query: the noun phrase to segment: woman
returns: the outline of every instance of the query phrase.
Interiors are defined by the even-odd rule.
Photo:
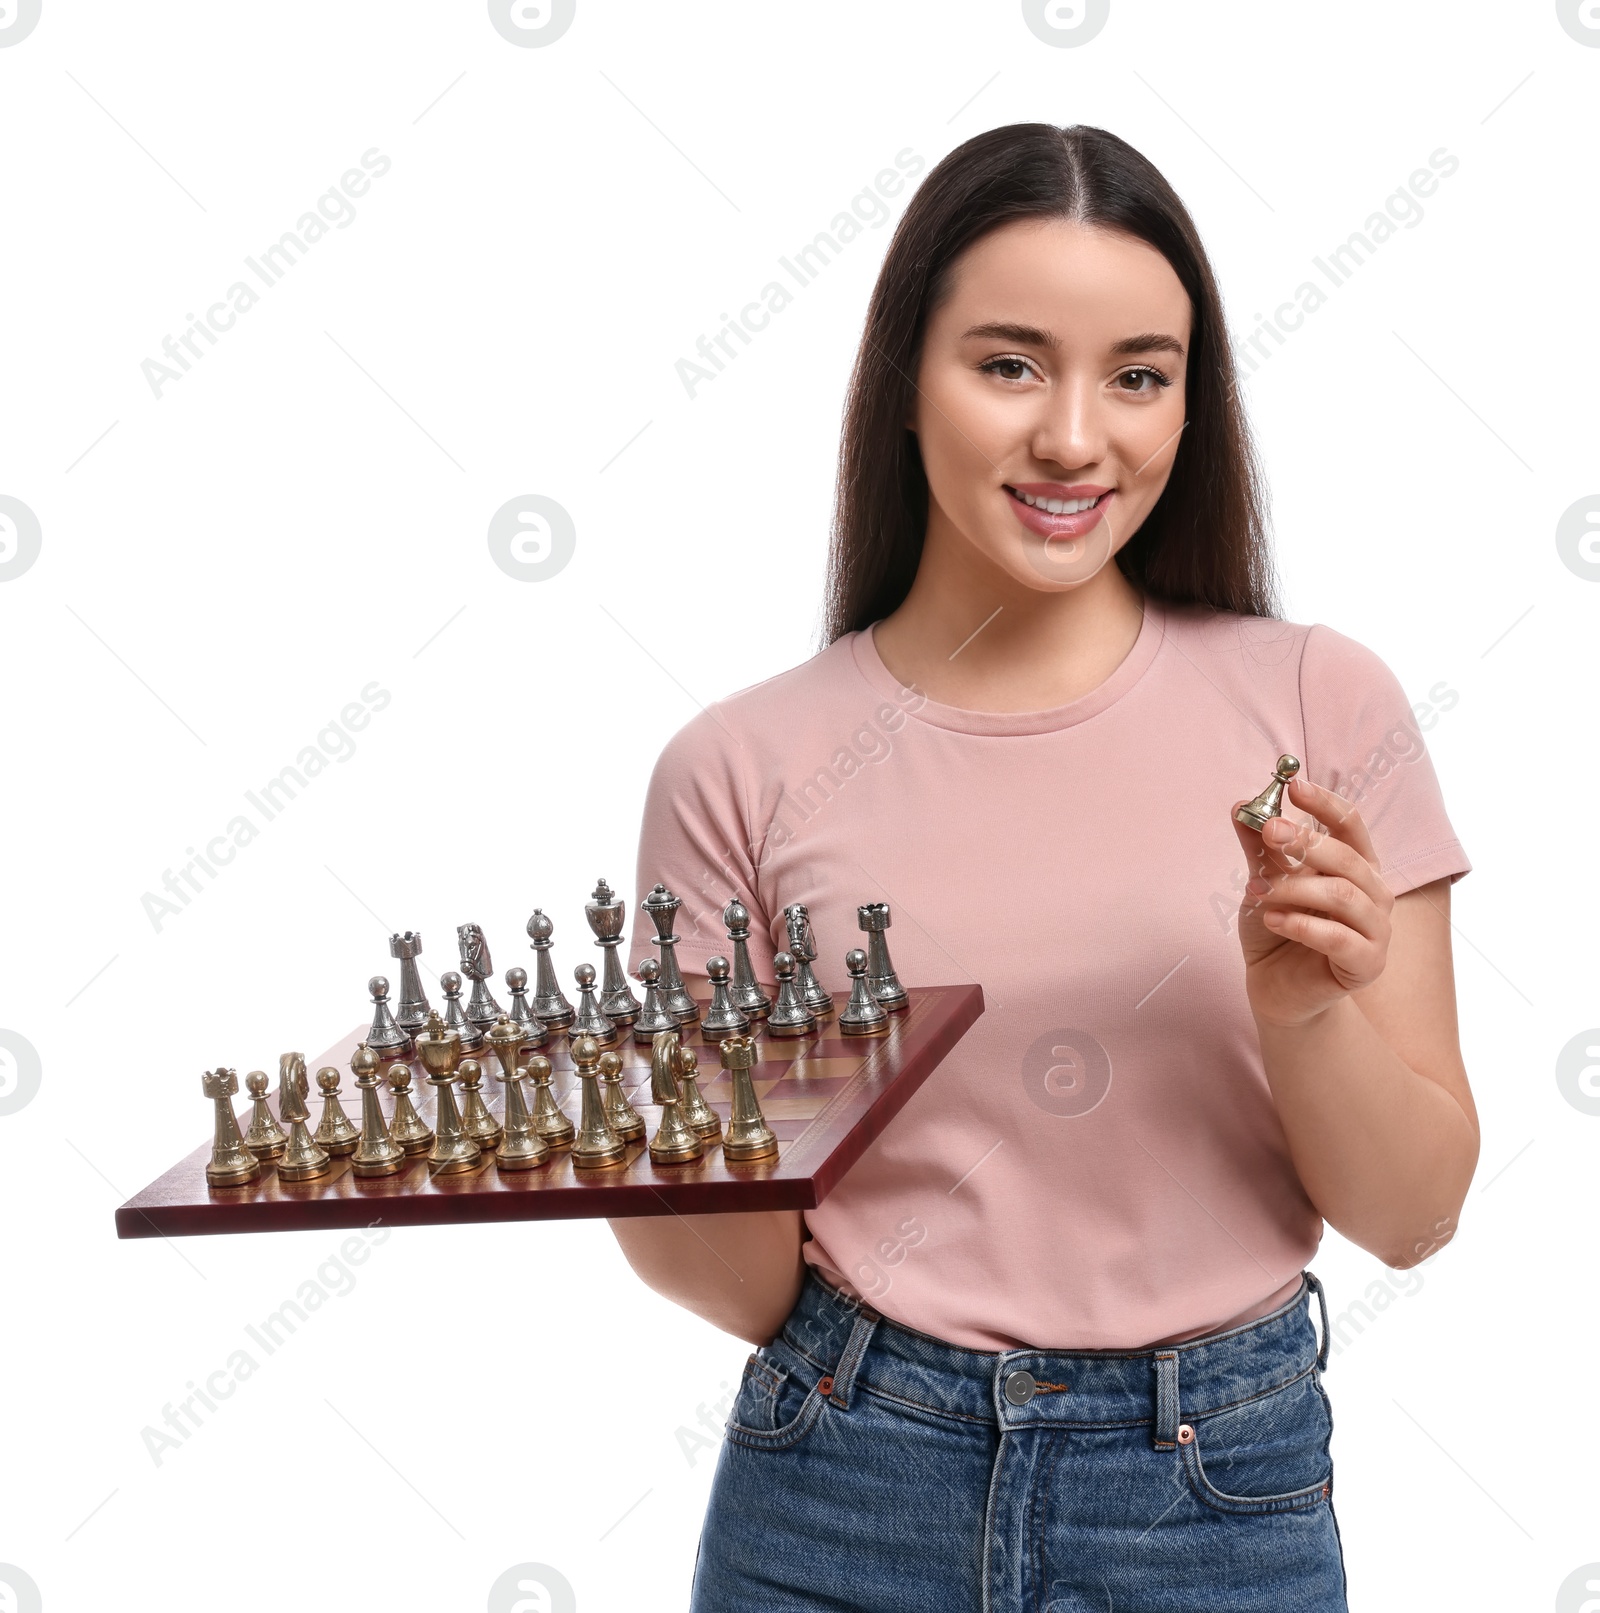
[[[1332,629],[1276,619],[1259,491],[1214,281],[1191,218],[1153,166],[1105,130],[1026,124],[983,133],[931,170],[895,232],[874,293],[846,410],[824,650],[803,665],[721,700],[673,736],[653,773],[639,853],[640,890],[661,879],[685,901],[676,928],[687,963],[726,949],[720,909],[735,896],[750,909],[758,966],[784,945],[784,906],[809,905],[823,985],[841,992],[860,902],[891,903],[893,959],[905,983],[981,982],[986,1013],[817,1210],[612,1222],[632,1267],[659,1292],[754,1344],[726,1429],[695,1571],[694,1610],[1335,1610],[1347,1606],[1331,1480],[1327,1305],[1307,1265],[1325,1222],[1393,1267],[1413,1266],[1450,1239],[1477,1160],[1478,1124],[1457,1042],[1448,889],[1468,869],[1401,687],[1380,657]],[[1301,759],[1280,818],[1258,834],[1232,814],[1269,781],[1281,752]],[[1359,466],[1336,480],[1360,519]]]

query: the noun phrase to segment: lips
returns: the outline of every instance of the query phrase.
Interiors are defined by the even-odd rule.
[[[1115,490],[1084,484],[1069,487],[1061,484],[1019,484],[1006,487],[1008,503],[1025,529],[1043,538],[1073,538],[1089,532],[1103,520],[1115,497]],[[1054,514],[1026,503],[1016,495],[1022,491],[1034,497],[1058,499],[1096,497],[1097,501],[1093,506],[1075,513]]]

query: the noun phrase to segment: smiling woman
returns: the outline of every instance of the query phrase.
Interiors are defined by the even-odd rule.
[[[1347,1606],[1332,1479],[1328,1309],[1309,1262],[1326,1224],[1402,1270],[1450,1239],[1477,1159],[1477,1121],[1457,1041],[1449,924],[1449,885],[1470,870],[1399,682],[1378,655],[1329,627],[1278,619],[1260,487],[1216,288],[1192,220],[1159,172],[1103,129],[1023,124],[981,134],[933,167],[898,224],[873,293],[847,399],[823,649],[806,663],[719,701],[669,740],[650,780],[638,876],[686,893],[681,928],[716,936],[727,900],[746,905],[764,985],[789,903],[806,903],[823,950],[813,965],[825,989],[845,989],[839,950],[867,899],[894,904],[897,970],[908,983],[977,978],[989,1009],[820,1206],[808,1211],[612,1222],[632,1266],[657,1290],[755,1345],[733,1404],[699,1547],[693,1610],[1138,1608],[1150,1613],[1336,1613]],[[785,808],[837,742],[886,698],[905,709],[892,754],[798,822]],[[1233,814],[1272,774],[1281,752],[1300,759],[1283,811],[1258,832]],[[1375,789],[1355,787],[1397,731],[1416,747]],[[1237,898],[1219,927],[1216,892]]]

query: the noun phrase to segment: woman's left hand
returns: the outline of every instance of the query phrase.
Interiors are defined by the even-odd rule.
[[[1239,934],[1245,958],[1248,999],[1257,1020],[1284,1025],[1305,1024],[1348,993],[1375,981],[1385,967],[1395,897],[1378,874],[1376,854],[1360,812],[1337,794],[1297,776],[1288,782],[1288,803],[1327,824],[1327,831],[1275,817],[1258,833],[1231,816],[1247,797],[1233,803],[1228,814],[1246,854],[1251,877],[1239,910]]]

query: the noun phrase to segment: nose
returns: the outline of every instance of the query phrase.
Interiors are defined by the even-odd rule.
[[[1071,470],[1103,462],[1108,450],[1108,430],[1097,383],[1088,377],[1080,379],[1065,377],[1052,386],[1042,399],[1030,447],[1038,462],[1058,464]]]

